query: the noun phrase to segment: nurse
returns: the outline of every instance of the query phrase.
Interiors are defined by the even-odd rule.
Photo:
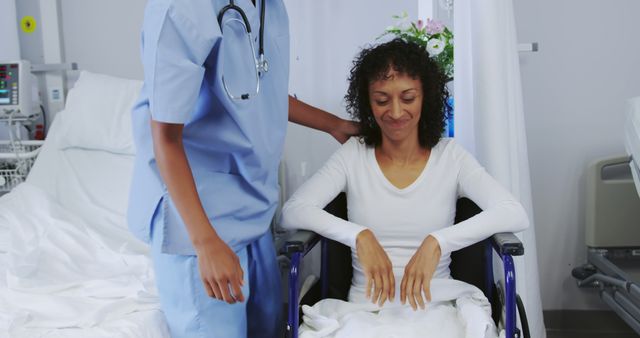
[[[289,72],[289,42],[288,19],[282,0],[236,0],[149,0],[145,11],[142,38],[142,60],[144,68],[144,86],[132,114],[137,152],[129,203],[128,221],[130,229],[139,238],[150,243],[160,300],[172,337],[277,337],[280,322],[281,302],[279,272],[269,228],[278,200],[278,170],[288,120],[328,132],[342,143],[358,131],[355,124],[305,104],[287,96]]]

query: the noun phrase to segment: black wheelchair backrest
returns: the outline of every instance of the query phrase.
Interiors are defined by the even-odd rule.
[[[329,240],[327,244],[328,246],[327,258],[329,262],[328,267],[328,297],[346,300],[348,295],[348,291],[351,284],[352,274],[351,249],[343,244]],[[485,247],[484,241],[452,253],[452,262],[450,266],[452,277],[474,285],[485,291],[485,257],[484,253]],[[481,209],[473,202],[466,198],[462,198],[457,201],[456,207],[455,224],[463,221],[481,212]],[[329,204],[325,208],[326,211],[340,218],[347,219],[347,211],[346,194],[341,193]]]

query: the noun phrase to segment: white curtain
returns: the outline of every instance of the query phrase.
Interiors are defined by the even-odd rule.
[[[20,58],[19,44],[17,27],[16,12],[16,5],[15,0],[0,0],[0,32],[3,32],[0,35],[0,61],[14,61]]]
[[[455,61],[454,87],[455,101],[455,135],[459,142],[475,155],[491,174],[520,200],[527,211],[531,221],[530,228],[519,235],[525,247],[525,256],[516,258],[516,280],[518,292],[521,296],[525,305],[532,337],[539,338],[546,337],[542,314],[534,223],[533,216],[527,147],[524,120],[521,83],[513,5],[512,0],[456,0],[454,5]]]

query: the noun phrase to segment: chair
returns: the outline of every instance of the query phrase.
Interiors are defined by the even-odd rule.
[[[297,338],[300,314],[300,303],[311,304],[320,299],[331,298],[346,300],[352,277],[351,254],[350,248],[342,244],[322,237],[310,231],[297,231],[291,235],[281,249],[283,254],[290,258],[288,306],[288,316],[286,328],[286,338]],[[513,233],[502,233],[466,248],[452,253],[451,274],[454,278],[474,285],[483,290],[492,305],[493,318],[497,326],[502,322],[507,338],[521,338],[521,332],[516,325],[517,314],[519,314],[523,334],[525,338],[530,337],[525,311],[521,299],[516,293],[516,280],[513,257],[525,254],[523,245]],[[299,269],[301,261],[319,243],[321,243],[321,273],[320,280],[299,303]],[[464,198],[457,200],[455,224],[465,220],[480,212],[480,208],[469,199]],[[347,220],[346,195],[342,192],[324,210]],[[504,288],[500,283],[493,283],[493,250],[502,258],[505,280]]]

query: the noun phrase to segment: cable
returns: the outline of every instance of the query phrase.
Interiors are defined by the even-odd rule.
[[[46,115],[44,108],[42,104],[40,104],[41,112],[42,112],[43,124],[43,134],[45,130],[46,131],[47,126],[47,122]]]

